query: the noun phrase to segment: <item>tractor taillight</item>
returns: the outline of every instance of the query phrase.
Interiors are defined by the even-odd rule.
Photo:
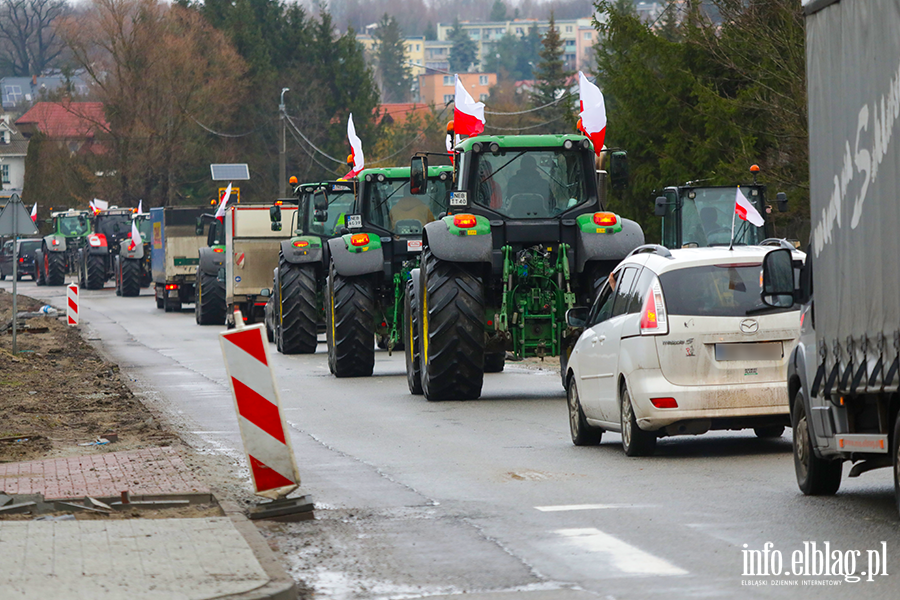
[[[593,214],[593,220],[596,225],[603,227],[611,227],[617,225],[617,217],[614,213],[608,212],[598,212]]]
[[[223,253],[224,251],[224,249],[222,248],[213,248],[213,251],[217,253]]]
[[[369,245],[370,241],[369,235],[365,233],[360,234],[355,234],[351,236],[350,241],[351,245],[358,247]]]
[[[640,321],[640,329],[642,335],[656,335],[668,333],[667,318],[665,304],[660,285],[658,280],[654,280],[647,292],[642,309]]]
[[[53,239],[51,243],[52,243],[53,246],[58,246],[59,244],[59,240],[55,239]]]
[[[298,248],[302,248],[308,246],[309,242],[305,240],[300,240],[293,242],[293,246]]]
[[[471,214],[459,214],[454,216],[454,226],[461,228],[471,228],[477,225],[477,220],[475,216]]]

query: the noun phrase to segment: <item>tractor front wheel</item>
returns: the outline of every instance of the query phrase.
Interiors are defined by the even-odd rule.
[[[129,297],[139,296],[140,292],[140,260],[120,258],[119,263],[120,291],[122,296]]]
[[[473,266],[448,262],[436,258],[426,250],[423,260],[423,295],[419,309],[421,328],[422,356],[422,385],[424,394],[429,401],[475,399],[480,396],[483,383],[484,349],[484,315],[485,307],[482,281],[469,271]]]
[[[97,254],[84,253],[84,274],[85,288],[93,290],[98,290],[103,288],[106,278],[106,273],[105,256]]]
[[[58,252],[47,252],[44,254],[45,260],[44,264],[45,278],[45,283],[49,286],[60,286],[65,284],[65,258],[63,254]]]

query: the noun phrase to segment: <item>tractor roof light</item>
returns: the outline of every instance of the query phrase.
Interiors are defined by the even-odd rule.
[[[572,140],[568,139],[566,139],[563,145],[566,150],[571,150],[574,146],[574,144]]]
[[[471,214],[458,214],[454,216],[453,224],[457,227],[466,229],[471,228],[476,226],[477,220],[475,216]]]
[[[276,206],[282,206],[283,204],[284,203],[280,200],[276,200],[274,204]]]
[[[350,241],[351,245],[358,247],[366,246],[370,243],[370,239],[367,233],[363,233],[359,234],[355,234],[351,236]]]
[[[298,180],[296,176],[291,176],[289,179],[289,183],[292,185],[296,185],[298,184]]]
[[[618,222],[617,216],[613,213],[609,212],[598,212],[593,214],[593,220],[596,225],[603,227],[611,227],[615,226]]]
[[[293,242],[293,246],[298,248],[302,248],[308,246],[309,242],[305,240],[298,240]]]
[[[750,172],[754,174],[761,172],[760,171],[760,167],[756,164],[754,164],[750,166]]]

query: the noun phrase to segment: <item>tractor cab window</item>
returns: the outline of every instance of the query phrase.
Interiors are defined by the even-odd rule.
[[[683,244],[695,243],[700,247],[729,244],[731,239],[732,216],[735,209],[736,187],[716,187],[714,188],[691,188],[683,191],[682,220]],[[735,244],[754,245],[766,238],[764,227],[757,227],[748,222],[735,217],[734,230]],[[745,188],[744,193],[760,214],[764,214],[765,210],[760,195],[751,195],[752,188]]]
[[[115,214],[111,215],[98,215],[96,222],[96,226],[97,232],[105,235],[109,238],[121,238],[130,234],[131,228],[131,216],[128,214]]]
[[[88,233],[89,229],[87,218],[82,217],[80,220],[78,216],[65,216],[59,217],[58,228],[60,234],[66,237],[70,237],[79,236]]]
[[[487,152],[475,155],[472,169],[474,202],[512,219],[528,219],[553,218],[569,208],[579,205],[587,200],[586,177],[594,177],[585,169],[593,163],[588,163],[586,151],[557,149],[504,149],[497,155]]]
[[[327,199],[328,203],[327,218],[325,222],[317,222],[314,218],[314,194],[311,192],[306,195],[302,209],[306,211],[305,221],[309,224],[309,232],[315,234],[329,236],[337,235],[345,224],[345,218],[347,213],[351,212],[355,195],[351,184],[347,184],[344,189],[335,188],[327,191]]]
[[[369,198],[365,204],[367,212],[367,221],[401,235],[420,235],[425,224],[435,220],[437,215],[447,210],[448,192],[451,181],[449,177],[443,180],[429,176],[428,190],[425,195],[414,195],[410,193],[408,178],[367,182],[364,187]]]

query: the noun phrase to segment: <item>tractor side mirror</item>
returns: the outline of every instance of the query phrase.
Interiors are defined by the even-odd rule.
[[[763,261],[762,287],[761,298],[765,305],[778,308],[790,308],[795,302],[794,270],[791,251],[787,249],[777,249],[767,254]]]
[[[668,202],[667,198],[664,196],[657,196],[655,199],[654,212],[654,216],[661,217],[665,216],[667,210]]]
[[[195,232],[196,236],[202,236],[204,232],[204,226],[203,221],[201,217],[198,217],[196,221]]]
[[[313,217],[315,222],[320,223],[326,222],[328,217],[328,201],[326,193],[323,190],[315,193],[313,200],[314,213]]]
[[[427,177],[428,162],[426,156],[416,156],[411,159],[410,168],[410,193],[414,195],[422,195],[426,193],[428,184]]]
[[[618,190],[622,190],[628,185],[629,175],[628,159],[625,151],[619,150],[617,151],[612,151],[609,156],[609,165],[608,169],[610,184],[613,189]]]
[[[787,212],[788,208],[788,199],[786,193],[782,192],[778,192],[776,195],[776,201],[779,212]]]
[[[568,326],[577,329],[586,327],[589,311],[589,307],[573,307],[566,312],[566,322]]]
[[[277,205],[272,205],[269,210],[270,221],[274,224],[276,223],[280,224],[282,218],[281,211],[281,207]]]
[[[79,215],[78,217],[78,221],[81,226],[85,226],[87,221],[86,222],[86,217],[83,215]]]

